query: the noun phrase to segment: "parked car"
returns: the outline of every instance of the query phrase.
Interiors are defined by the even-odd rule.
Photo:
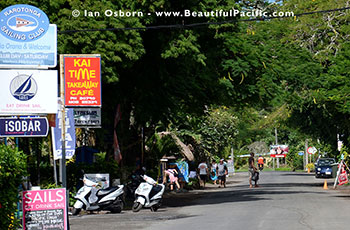
[[[333,158],[319,158],[315,164],[315,177],[318,178],[332,178],[335,173],[337,172],[333,172],[333,166],[337,165],[336,160]]]

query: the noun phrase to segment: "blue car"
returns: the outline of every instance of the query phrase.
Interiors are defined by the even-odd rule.
[[[315,177],[318,178],[332,178],[332,176],[337,172],[333,172],[332,167],[337,164],[335,159],[333,158],[319,158],[315,164]]]

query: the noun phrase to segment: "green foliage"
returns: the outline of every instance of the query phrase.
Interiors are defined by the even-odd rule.
[[[2,227],[10,229],[16,229],[19,225],[19,221],[15,219],[11,218],[17,209],[17,202],[19,202],[20,194],[19,186],[20,186],[24,176],[27,174],[26,169],[26,157],[22,152],[17,149],[10,146],[0,145],[0,204],[0,222]]]
[[[314,163],[310,163],[306,165],[306,168],[310,169],[310,171],[314,171],[315,169],[315,167]]]
[[[200,142],[204,149],[213,155],[216,155],[222,158],[225,157],[225,148],[229,146],[233,141],[236,135],[238,134],[237,129],[237,118],[234,114],[232,110],[231,111],[225,107],[220,107],[218,108],[213,108],[208,110],[206,118],[202,124],[201,128],[199,132],[201,136]]]

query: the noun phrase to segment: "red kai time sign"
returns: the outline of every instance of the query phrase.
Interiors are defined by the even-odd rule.
[[[65,88],[65,106],[84,106],[89,107],[94,106],[101,106],[101,59],[99,55],[84,55],[80,56],[64,56],[64,66]]]

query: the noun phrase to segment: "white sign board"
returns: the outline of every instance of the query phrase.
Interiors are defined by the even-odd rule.
[[[4,36],[0,36],[0,68],[37,68],[46,69],[49,67],[54,68],[57,64],[57,26],[54,24],[50,24],[47,32],[39,39],[34,41],[24,42],[15,41],[11,40]]]
[[[74,114],[75,126],[78,127],[100,127],[101,125],[101,108],[74,108]]]
[[[55,70],[0,70],[0,78],[1,82],[0,87],[0,115],[17,115],[24,114],[22,115],[39,114],[53,114],[57,113],[58,76],[58,72]]]

